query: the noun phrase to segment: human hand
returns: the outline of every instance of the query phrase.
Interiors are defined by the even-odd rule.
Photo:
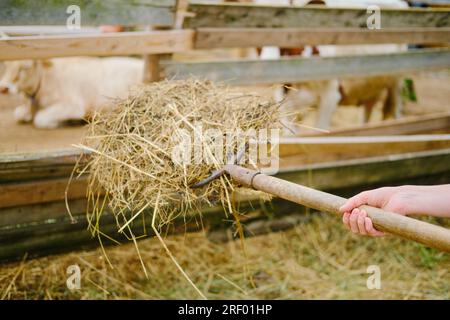
[[[372,206],[384,209],[384,210],[404,215],[412,213],[413,202],[414,197],[418,196],[416,191],[409,189],[407,185],[400,187],[386,187],[362,192],[349,199],[340,209],[343,214],[343,222],[346,227],[354,233],[357,234],[372,236],[377,237],[385,235],[385,233],[375,229],[371,220],[368,216],[365,210],[359,209],[359,206],[366,204]]]
[[[427,215],[439,217],[446,217],[450,218],[450,184],[445,185],[425,186],[417,186],[407,185],[396,187],[385,187],[362,192],[349,199],[340,209],[343,214],[343,224],[353,232],[358,234],[374,236],[381,236],[385,234],[375,229],[365,210],[358,209],[362,205],[367,205],[383,209],[383,210],[403,215]]]
[[[351,230],[354,234],[366,235],[376,237],[384,236],[385,233],[375,229],[373,225],[372,221],[368,216],[366,211],[356,208],[349,212],[344,212],[343,217],[343,222],[347,229]]]

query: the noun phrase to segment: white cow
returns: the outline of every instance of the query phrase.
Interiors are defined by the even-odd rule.
[[[15,107],[15,117],[18,122],[33,122],[37,128],[55,128],[62,125],[65,121],[85,119],[96,110],[106,107],[110,107],[113,99],[126,97],[130,87],[142,81],[143,61],[138,59],[128,58],[102,58],[78,57],[76,58],[62,58],[47,60],[30,61],[26,60],[22,61],[5,62],[6,69],[0,82],[0,94],[19,94],[24,97],[25,103]]]

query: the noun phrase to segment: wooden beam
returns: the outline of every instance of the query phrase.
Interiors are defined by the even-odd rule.
[[[80,149],[72,148],[70,149],[64,149],[56,151],[46,151],[34,153],[14,154],[2,154],[0,157],[0,183],[11,182],[15,182],[40,179],[47,179],[59,177],[69,177],[77,160],[81,155]]]
[[[91,234],[87,229],[86,213],[81,213],[75,217],[78,222],[74,224],[67,218],[56,218],[51,221],[21,225],[11,225],[4,228],[0,227],[0,260],[15,258],[22,258],[25,253],[32,257],[62,251],[67,251],[77,246],[89,244],[99,246],[98,238],[93,238]],[[304,208],[283,200],[275,200],[270,205],[270,210],[276,212],[277,220],[271,225],[272,219],[268,216],[272,214],[257,201],[251,204],[247,202],[239,205],[242,213],[244,209],[247,214],[240,217],[242,223],[247,231],[256,231],[261,234],[264,227],[268,230],[279,231],[308,220],[303,214]],[[164,234],[183,234],[187,232],[197,232],[203,230],[218,230],[233,226],[232,222],[227,219],[221,206],[214,206],[202,212],[202,216],[186,217],[180,217],[164,230]],[[106,210],[103,215],[99,227],[103,233],[121,242],[128,242],[124,235],[117,232],[116,221],[111,213]],[[131,224],[132,232],[137,236],[153,237],[154,233],[148,223],[145,234],[141,223]],[[106,238],[101,238],[104,245],[114,244]],[[217,240],[217,233],[212,237]],[[291,217],[286,221],[285,216]]]
[[[416,134],[427,133],[450,133],[450,111],[449,113],[426,115],[405,118],[399,119],[382,121],[381,123],[370,124],[366,124],[363,126],[334,130],[328,133],[318,133],[316,132],[310,135],[319,136],[329,135],[336,136],[361,136],[384,135]]]
[[[221,27],[234,28],[339,28],[367,28],[367,20],[371,13],[367,13],[366,8],[332,8],[320,6],[297,7],[238,4],[228,4],[200,3],[192,2],[188,8],[195,16],[187,19],[186,25],[193,28]],[[450,9],[433,9],[411,8],[409,9],[381,9],[381,29],[398,28],[443,27],[450,27]]]
[[[297,47],[307,45],[334,45],[357,44],[380,44],[385,43],[408,44],[427,44],[450,43],[450,28],[419,28],[407,30],[402,29],[386,30],[350,29],[346,28],[338,29],[319,29],[315,28],[297,29],[255,28],[201,28],[197,30],[194,47],[198,49],[226,48],[241,47],[257,47],[266,46]]]
[[[67,218],[69,217],[66,206],[65,201],[57,201],[51,202],[23,205],[5,208],[0,208],[0,230],[5,227],[18,227],[35,223],[53,223],[56,219]],[[87,199],[83,198],[84,199],[74,199],[69,201],[69,205],[71,212],[74,216],[83,214],[85,217],[87,206]]]
[[[355,186],[359,185],[380,184],[389,185],[401,180],[406,180],[415,177],[421,177],[441,174],[445,176],[447,180],[450,179],[450,149],[444,149],[442,150],[436,150],[416,152],[404,154],[388,155],[363,159],[355,159],[339,161],[335,163],[323,163],[299,166],[295,164],[295,157],[291,167],[279,172],[276,176],[280,178],[321,190],[331,190],[335,189]]]
[[[155,82],[160,80],[160,62],[164,60],[169,60],[172,58],[172,54],[154,54],[152,55],[144,55],[144,63],[143,78],[143,82],[146,83]],[[150,31],[151,29],[152,31],[152,27],[148,27]],[[153,28],[153,30],[158,30],[158,28]]]
[[[292,166],[323,163],[354,159],[364,159],[372,157],[377,157],[415,152],[444,149],[450,148],[450,135],[422,135],[414,136],[407,135],[403,136],[342,136],[306,137],[300,138],[294,137],[281,139],[279,148],[280,162],[280,166],[282,169]]]
[[[444,49],[426,49],[397,53],[332,57],[294,58],[285,58],[277,60],[239,60],[215,62],[205,62],[167,63],[162,66],[165,78],[185,79],[191,77],[205,78],[210,80],[243,85],[283,83],[330,79],[338,77],[373,76],[404,73],[432,69],[450,68],[450,50]]]
[[[40,59],[44,58],[78,56],[106,56],[140,54],[158,54],[188,51],[193,47],[193,42],[194,32],[191,30],[168,30],[166,31],[132,32],[96,34],[63,35],[19,37],[0,39],[0,60]]]
[[[65,199],[65,195],[64,192],[68,184],[68,178],[59,178],[61,179],[39,180],[20,183],[0,184],[0,208],[4,208],[32,204],[51,202]],[[70,199],[78,199],[86,197],[87,177],[80,177],[82,178],[73,180],[70,186],[68,197]]]
[[[101,34],[102,32],[99,28],[95,27],[82,27],[81,29],[77,30],[68,29],[66,26],[0,26],[0,33],[3,33],[9,36],[25,36],[42,35],[46,35],[77,34],[87,34],[85,33],[94,34]]]
[[[13,0],[2,0],[0,3],[0,20],[2,25],[65,25],[71,13],[67,13],[67,8],[72,5],[77,5],[80,9],[82,26],[109,24],[136,25],[172,25],[174,21],[174,9],[176,0],[110,0],[106,1],[98,0],[35,0],[31,1]]]

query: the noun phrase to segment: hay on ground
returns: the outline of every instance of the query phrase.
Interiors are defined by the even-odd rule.
[[[246,239],[247,256],[242,253],[239,242],[234,241],[223,244],[210,243],[203,233],[197,233],[167,237],[165,241],[182,266],[209,299],[450,299],[450,255],[407,240],[391,236],[380,238],[361,237],[346,230],[336,217],[327,215],[313,215],[310,221],[291,230]],[[149,271],[149,279],[141,272],[141,264],[134,251],[131,243],[105,249],[115,269],[110,268],[100,249],[39,258],[0,266],[0,297],[7,299],[192,299],[198,296],[186,281],[180,281],[180,276],[156,239],[145,239],[140,242],[142,256]],[[69,290],[66,285],[68,277],[67,268],[72,265],[79,265],[81,272],[81,290]],[[381,289],[367,289],[366,281],[372,274],[366,272],[370,265],[379,265],[381,273]],[[255,285],[242,272],[247,264]]]

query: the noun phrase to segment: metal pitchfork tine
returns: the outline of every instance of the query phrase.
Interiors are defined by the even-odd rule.
[[[200,188],[208,184],[214,180],[220,177],[224,174],[226,173],[226,165],[220,169],[216,170],[214,170],[211,174],[211,175],[199,182],[191,186],[191,188]],[[238,151],[236,155],[232,153],[227,156],[227,165],[230,164],[237,164],[242,158],[248,148],[248,142],[246,142],[244,146]]]
[[[346,203],[347,199],[300,185],[271,176],[266,175],[260,172],[242,167],[237,164],[247,149],[248,145],[247,143],[244,148],[239,151],[236,156],[229,157],[229,162],[223,168],[216,170],[207,178],[190,187],[195,188],[202,187],[226,173],[236,182],[242,185],[277,196],[283,199],[324,212],[328,212],[337,215],[341,216],[340,207]],[[363,205],[359,207],[366,211],[368,216],[372,219],[374,226],[379,230],[394,234],[407,239],[412,240],[443,251],[450,252],[450,230],[439,226],[405,216],[366,205]]]

